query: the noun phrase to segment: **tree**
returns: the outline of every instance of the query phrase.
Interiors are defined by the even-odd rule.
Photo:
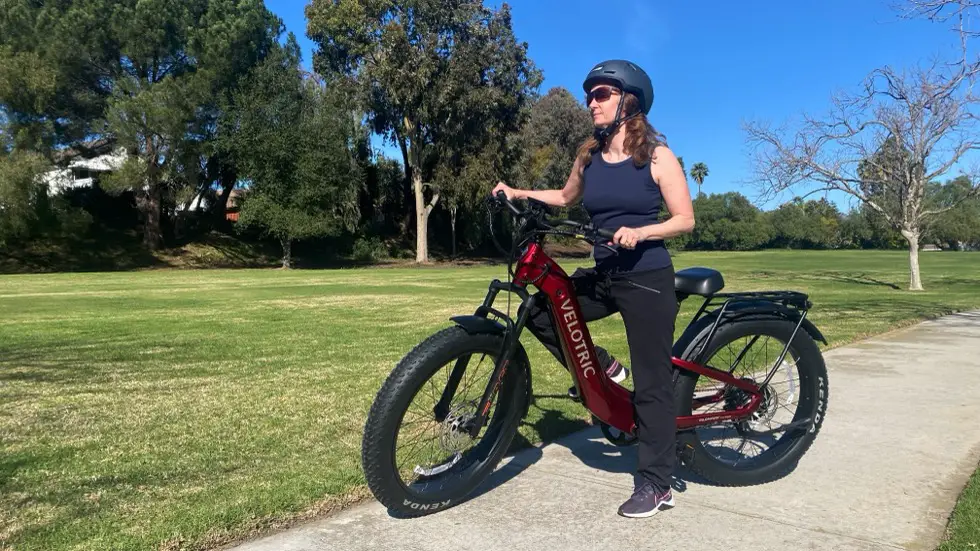
[[[747,124],[748,139],[760,147],[756,160],[757,182],[768,192],[779,192],[797,185],[814,185],[819,190],[839,190],[858,198],[871,211],[901,233],[909,249],[910,290],[922,290],[918,259],[919,242],[923,231],[933,219],[980,192],[980,175],[976,170],[963,176],[970,182],[967,192],[944,201],[927,198],[927,189],[935,179],[946,174],[970,153],[980,147],[976,132],[978,98],[972,91],[980,64],[969,57],[967,42],[978,34],[970,28],[967,16],[976,3],[968,0],[907,0],[908,16],[941,21],[954,21],[962,56],[951,63],[935,62],[901,72],[888,66],[875,70],[865,79],[862,91],[834,97],[832,111],[823,118],[807,116],[798,132],[790,133],[759,123]]]
[[[957,249],[967,246],[973,248],[980,244],[980,197],[975,196],[959,201],[960,196],[969,195],[971,184],[969,178],[959,177],[935,189],[934,193],[937,197],[937,202],[943,204],[956,203],[956,207],[938,216],[926,231],[927,238],[950,248]]]
[[[771,245],[777,247],[816,249],[824,249],[836,247],[840,241],[841,216],[835,205],[825,199],[805,201],[801,198],[796,198],[767,214],[773,231]]]
[[[315,79],[304,79],[299,67],[299,47],[290,33],[286,46],[275,50],[250,76],[246,85],[233,96],[233,106],[226,110],[220,122],[222,129],[221,147],[227,151],[248,183],[238,222],[244,227],[255,225],[280,241],[283,250],[282,267],[291,268],[291,245],[297,239],[338,233],[344,229],[352,229],[358,218],[357,195],[363,176],[349,148],[357,132],[351,110],[341,101],[342,95],[324,88]]]
[[[451,247],[451,254],[454,258],[457,254],[457,230],[461,216],[470,213],[478,213],[481,206],[488,196],[488,187],[485,183],[495,181],[501,172],[499,152],[489,147],[483,151],[468,155],[459,159],[460,163],[456,165],[440,164],[433,177],[433,182],[443,191],[449,216]]]
[[[699,162],[693,165],[690,173],[691,177],[695,180],[698,186],[698,196],[702,195],[701,187],[705,179],[708,175],[708,168],[706,164]]]
[[[403,206],[403,195],[401,188],[404,183],[404,174],[400,163],[379,153],[372,158],[370,156],[358,159],[365,174],[365,185],[360,193],[359,207],[361,219],[358,225],[363,232],[375,235],[396,231],[396,222],[403,214],[400,210]]]
[[[591,115],[584,103],[563,87],[554,87],[531,105],[528,118],[522,128],[517,141],[521,157],[517,182],[511,182],[519,187],[547,189],[561,189],[565,184],[571,171],[579,146],[592,134],[593,126]],[[581,203],[569,208],[566,216],[575,219],[583,219],[587,216]]]
[[[852,195],[874,210],[901,233],[908,243],[910,272],[909,290],[922,290],[918,261],[919,242],[924,224],[931,218],[954,207],[955,203],[927,206],[925,199],[927,183],[947,172],[968,153],[980,148],[980,138],[976,131],[976,98],[969,89],[968,72],[961,66],[954,69],[935,63],[919,70],[899,72],[887,67],[873,71],[864,82],[864,90],[857,94],[835,97],[831,114],[823,118],[807,116],[799,130],[792,134],[773,129],[767,124],[753,123],[746,126],[750,142],[758,146],[756,161],[757,181],[765,192],[776,193],[801,185],[815,186],[815,190],[838,190]],[[980,172],[969,175],[972,184],[970,194],[980,191]]]
[[[905,16],[909,18],[925,18],[934,22],[952,22],[954,31],[960,39],[960,47],[964,56],[960,61],[972,65],[976,71],[976,62],[968,59],[967,40],[980,37],[980,32],[971,26],[974,19],[970,17],[980,5],[977,0],[907,0],[896,6],[900,9],[904,7],[906,12]]]
[[[737,192],[723,193],[697,197],[694,207],[698,217],[698,222],[687,244],[688,249],[722,250],[749,250],[758,248],[769,241],[771,233],[767,220],[760,210],[745,197]]]
[[[551,89],[542,97],[534,101],[530,108],[530,114],[520,133],[520,146],[523,154],[521,178],[525,186],[549,189],[559,189],[564,186],[571,171],[578,148],[592,133],[592,118],[584,104],[563,87],[556,87]]]
[[[446,159],[464,150],[483,150],[490,133],[503,134],[517,129],[523,108],[542,78],[527,56],[527,45],[516,41],[512,30],[509,7],[504,3],[498,11],[491,11],[478,2],[457,0],[315,0],[307,6],[308,34],[317,46],[313,63],[316,71],[338,81],[358,96],[374,130],[399,146],[414,198],[416,217],[416,262],[428,262],[427,228],[429,215],[438,202],[441,193],[431,180],[439,164],[461,166],[459,160]]]
[[[19,145],[35,149],[82,145],[91,138],[108,138],[125,147],[131,157],[123,171],[105,182],[118,190],[133,189],[144,218],[144,243],[153,250],[163,243],[162,219],[185,189],[201,181],[202,163],[217,113],[215,105],[255,63],[262,59],[282,31],[282,23],[258,0],[190,0],[182,2],[162,2],[91,0],[80,2],[34,2],[30,0],[10,0],[0,14],[0,83],[0,104],[10,118]]]
[[[39,204],[45,200],[46,188],[38,182],[38,176],[46,165],[42,156],[36,153],[18,150],[8,151],[0,147],[0,245],[6,245],[9,241],[26,235],[37,217]]]

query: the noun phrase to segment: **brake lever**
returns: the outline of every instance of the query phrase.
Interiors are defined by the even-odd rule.
[[[605,243],[596,243],[603,247],[607,249],[613,253],[614,255],[618,255],[619,254],[619,250],[618,249],[608,245]]]
[[[593,244],[603,247],[611,252],[615,255],[619,254],[619,249],[609,245],[607,240],[611,240],[614,236],[614,232],[597,228],[591,224],[589,224],[584,227],[590,240]]]

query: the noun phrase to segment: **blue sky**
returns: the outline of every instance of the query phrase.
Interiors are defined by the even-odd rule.
[[[749,2],[641,0],[614,2],[574,0],[517,0],[510,2],[515,36],[528,44],[530,57],[545,74],[541,92],[562,85],[580,97],[582,78],[594,64],[605,59],[624,58],[633,60],[650,74],[655,88],[655,102],[649,118],[689,167],[699,161],[707,164],[710,172],[703,189],[706,193],[736,190],[755,200],[758,190],[744,182],[753,176],[742,121],[767,120],[776,123],[797,121],[803,112],[824,113],[834,92],[854,90],[871,70],[882,65],[909,66],[936,54],[950,52],[955,38],[945,24],[902,19],[892,5],[902,0],[848,0],[796,1],[754,0]],[[302,45],[305,65],[310,63],[312,44],[305,36],[304,0],[266,0],[267,6],[284,20],[288,30],[294,32]],[[854,201],[839,193],[827,196],[845,211]],[[759,204],[770,209],[778,205],[778,200]],[[499,7],[500,0],[489,0],[486,4]]]

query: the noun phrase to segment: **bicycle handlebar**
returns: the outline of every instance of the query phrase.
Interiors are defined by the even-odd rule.
[[[495,198],[498,203],[504,205],[516,216],[524,218],[534,218],[536,226],[542,226],[549,229],[562,225],[575,228],[576,236],[594,245],[598,245],[606,248],[617,254],[617,250],[604,243],[599,243],[596,237],[600,237],[611,241],[615,237],[615,232],[611,230],[596,228],[591,224],[565,219],[546,219],[544,213],[546,206],[538,201],[528,200],[541,205],[541,207],[524,210],[519,209],[512,201],[507,198],[505,192],[501,190],[496,193]]]
[[[512,212],[514,214],[519,216],[523,214],[506,196],[505,192],[501,190],[497,192],[496,197],[498,201],[508,207]]]

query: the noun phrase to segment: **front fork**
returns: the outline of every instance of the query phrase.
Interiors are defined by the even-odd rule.
[[[524,287],[495,280],[491,284],[483,304],[476,309],[475,316],[486,318],[491,314],[506,323],[501,353],[497,357],[493,372],[477,408],[477,416],[468,430],[471,437],[475,439],[486,422],[492,403],[492,398],[499,388],[509,363],[519,343],[519,339],[532,309],[537,299],[534,295],[530,295]],[[439,422],[444,421],[449,412],[450,406],[467,367],[471,356],[466,356],[457,359],[441,397],[434,409],[435,419]],[[503,290],[517,294],[522,300],[517,321],[513,321],[510,317],[492,306],[498,293]]]

